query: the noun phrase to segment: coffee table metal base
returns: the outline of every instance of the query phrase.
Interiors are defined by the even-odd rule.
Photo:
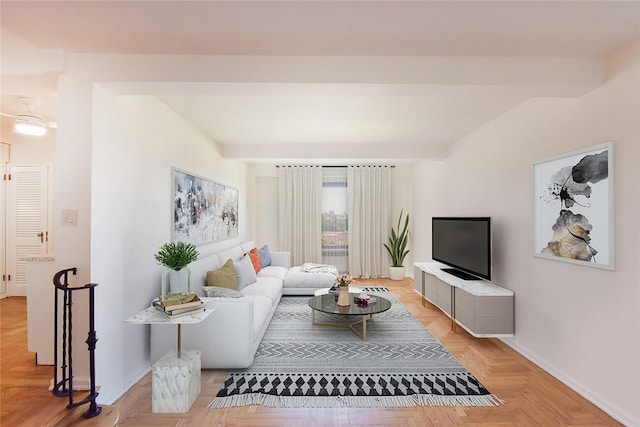
[[[357,336],[363,341],[366,341],[366,332],[367,320],[373,320],[372,315],[369,314],[361,316],[361,319],[351,323],[320,322],[315,321],[315,314],[316,310],[312,309],[312,325],[317,326],[323,326],[344,327],[348,328]],[[358,331],[355,327],[357,325],[362,325],[362,332]]]

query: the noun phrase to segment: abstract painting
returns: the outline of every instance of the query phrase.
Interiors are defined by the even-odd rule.
[[[172,241],[183,241],[198,245],[210,242],[236,237],[238,233],[238,190],[234,188],[173,168],[172,172],[173,178],[173,224]]]
[[[613,162],[613,142],[588,148],[540,162],[534,164],[534,240],[536,256],[614,270]]]

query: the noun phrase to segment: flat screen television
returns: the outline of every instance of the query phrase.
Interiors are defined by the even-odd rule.
[[[487,217],[432,217],[432,258],[450,267],[442,270],[466,280],[477,280],[482,279],[491,280],[491,219]]]

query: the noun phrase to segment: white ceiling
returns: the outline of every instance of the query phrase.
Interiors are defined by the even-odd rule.
[[[601,58],[640,37],[640,2],[507,1],[436,2],[360,1],[223,2],[215,1],[56,1],[28,2],[3,0],[0,4],[1,27],[40,49],[61,49],[67,52],[188,55],[335,56],[341,58],[384,57],[547,58]],[[531,90],[531,81],[523,82],[523,90],[476,91],[477,82],[472,65],[465,78],[459,75],[441,91],[432,82],[412,89],[392,79],[375,86],[349,80],[331,85],[304,79],[302,69],[297,84],[266,77],[261,84],[226,86],[224,91],[209,90],[196,94],[158,95],[160,99],[232,153],[234,147],[278,146],[332,144],[394,144],[443,146],[479,127],[533,96],[555,96],[546,89],[538,93]],[[31,74],[29,83],[2,70],[2,110],[15,112],[17,95],[27,95],[39,100],[46,120],[55,120],[55,90],[50,73],[42,73],[39,81]],[[286,152],[273,149],[273,157],[286,157]],[[504,84],[515,85],[506,74]],[[376,153],[363,153],[368,158]]]

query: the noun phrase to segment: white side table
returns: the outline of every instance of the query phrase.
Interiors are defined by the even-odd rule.
[[[198,312],[176,318],[169,318],[153,307],[149,307],[125,320],[125,322],[135,324],[177,324],[177,351],[169,351],[158,360],[152,367],[152,413],[186,413],[200,393],[201,387],[201,352],[197,350],[181,351],[181,325],[186,324],[192,324],[199,323],[211,314],[215,308],[205,307],[205,311]]]

